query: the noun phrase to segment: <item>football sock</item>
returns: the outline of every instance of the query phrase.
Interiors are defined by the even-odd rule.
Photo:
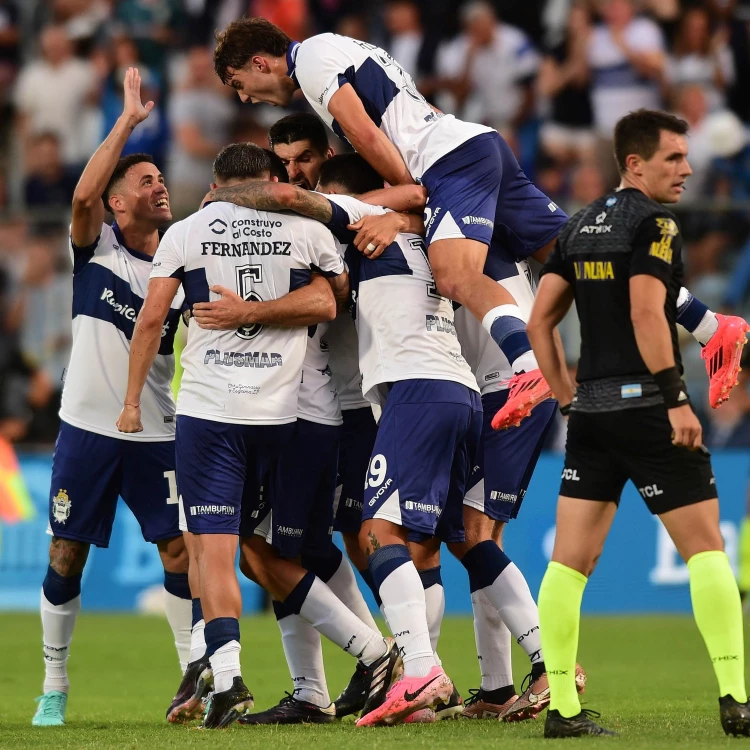
[[[744,593],[750,592],[750,517],[746,516],[742,521],[740,526],[739,543],[739,558],[738,562],[739,568],[738,583],[740,591]]]
[[[581,709],[575,682],[575,669],[578,644],[581,602],[588,577],[573,569],[554,561],[549,563],[541,584],[538,601],[540,629],[550,690],[550,709],[558,710],[563,717],[570,718],[580,713]]]
[[[427,621],[430,640],[436,662],[440,667],[442,663],[437,653],[437,649],[442,621],[445,609],[445,597],[441,574],[441,566],[436,567],[418,572],[424,589]]]
[[[173,573],[165,571],[164,575],[165,601],[165,609],[167,618],[173,633],[182,672],[186,669],[190,657],[191,641],[192,603],[187,573]]]
[[[320,634],[312,625],[298,615],[289,613],[281,602],[273,601],[273,607],[281,633],[284,652],[294,687],[293,696],[298,699],[309,702],[321,707],[327,707],[331,703],[326,680]]]
[[[482,591],[488,600],[495,608],[517,642],[529,656],[532,666],[543,660],[541,642],[539,632],[539,614],[525,578],[520,571],[494,541],[488,540],[475,545],[461,560],[468,573],[471,593]]]
[[[337,547],[331,545],[334,551],[328,561],[328,570],[324,569],[325,565],[320,567],[317,559],[303,556],[302,563],[303,567],[315,573],[333,592],[349,610],[353,612],[362,622],[373,630],[378,631],[378,626],[374,620],[358,586],[353,569],[349,561]]]
[[[67,664],[70,646],[77,617],[81,608],[81,574],[64,578],[49,566],[42,587],[40,608],[43,634],[43,648],[45,663],[45,675],[43,692],[58,691],[68,693],[69,683],[67,672]]]
[[[364,581],[372,593],[378,607],[378,608],[382,608],[382,601],[379,593],[377,588],[374,583],[370,570],[367,569],[363,571],[359,571]]]
[[[514,695],[511,654],[512,637],[510,632],[497,611],[487,599],[481,590],[471,594],[476,645],[481,675],[481,689],[488,693],[509,687],[511,692],[501,703]]]
[[[747,696],[744,675],[744,651],[742,610],[738,588],[727,555],[721,551],[707,551],[692,556],[687,563],[689,573],[691,599],[695,620],[708,650],[718,682],[720,697],[730,695],[737,701],[743,703],[747,701]]]
[[[192,601],[192,618],[191,641],[189,664],[202,659],[206,653],[205,630],[205,621],[203,616],[201,602],[200,598],[194,598]]]
[[[538,365],[526,332],[526,325],[519,307],[513,304],[505,304],[492,309],[483,318],[482,325],[501,350],[510,364],[515,374],[538,369]]]
[[[308,572],[284,601],[286,610],[301,616],[317,630],[345,651],[368,665],[384,655],[388,647],[381,634],[366,625],[348,609],[330,589],[311,572]]]
[[[404,544],[394,544],[381,547],[368,558],[369,567],[382,599],[384,614],[402,655],[405,675],[409,677],[425,677],[436,665],[427,622],[425,595],[421,580]]]
[[[685,287],[681,287],[677,301],[677,314],[676,321],[693,335],[701,345],[706,345],[718,328],[718,321],[715,314],[702,302],[693,296]]]
[[[205,623],[206,654],[209,658],[213,673],[215,692],[224,692],[232,687],[234,676],[241,676],[240,659],[240,629],[238,620],[230,617],[220,617]]]

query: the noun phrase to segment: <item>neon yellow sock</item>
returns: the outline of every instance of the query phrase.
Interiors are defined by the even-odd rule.
[[[743,703],[747,701],[744,674],[744,650],[742,610],[738,588],[726,553],[719,551],[709,551],[694,555],[688,561],[691,598],[695,620],[708,650],[719,685],[720,697],[730,695],[736,700]]]
[[[750,592],[750,517],[746,517],[741,521],[739,540],[739,570],[738,583],[739,587],[742,592]]]
[[[581,709],[575,682],[575,667],[578,643],[581,602],[587,579],[582,573],[558,563],[550,562],[540,587],[538,603],[540,633],[544,659],[550,688],[550,709],[557,709],[563,717],[569,718],[578,714]]]

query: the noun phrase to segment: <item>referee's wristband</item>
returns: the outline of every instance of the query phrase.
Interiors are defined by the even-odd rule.
[[[677,367],[674,366],[653,374],[653,377],[660,391],[668,410],[669,409],[682,406],[690,403],[685,384]]]
[[[568,402],[568,404],[561,406],[559,406],[559,410],[562,416],[566,417],[570,414],[572,404]]]

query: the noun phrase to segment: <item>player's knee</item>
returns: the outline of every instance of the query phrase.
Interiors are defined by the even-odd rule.
[[[55,572],[64,577],[69,577],[81,574],[87,561],[90,545],[86,543],[72,540],[53,537],[50,544],[49,565]]]
[[[165,570],[172,573],[187,573],[189,566],[189,558],[187,549],[182,536],[156,542],[161,560]]]

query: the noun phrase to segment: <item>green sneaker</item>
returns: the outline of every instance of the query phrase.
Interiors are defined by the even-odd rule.
[[[39,704],[32,721],[32,726],[61,726],[65,725],[65,716],[68,694],[60,691],[49,691],[35,700]]]

